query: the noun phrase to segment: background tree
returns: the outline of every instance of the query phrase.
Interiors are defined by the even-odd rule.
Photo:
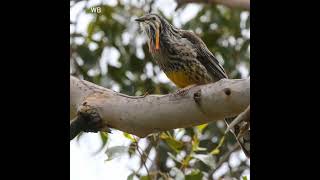
[[[250,15],[247,6],[234,6],[217,4],[213,1],[199,5],[194,17],[184,23],[180,15],[185,13],[191,1],[178,1],[179,7],[168,16],[155,5],[160,2],[148,0],[144,1],[109,1],[97,2],[93,0],[87,1],[70,1],[71,8],[82,2],[84,7],[81,11],[91,16],[85,31],[79,31],[79,27],[84,28],[80,16],[70,23],[71,30],[70,35],[70,74],[128,95],[159,94],[165,94],[175,91],[176,87],[168,81],[150,56],[146,42],[145,36],[141,31],[134,19],[151,10],[162,15],[176,26],[193,31],[198,34],[223,65],[230,78],[244,78],[248,76],[250,55]],[[223,121],[190,128],[174,130],[157,134],[144,138],[145,142],[144,149],[139,146],[139,139],[131,135],[124,133],[125,137],[131,140],[131,145],[126,148],[122,147],[108,148],[106,152],[109,159],[116,152],[123,151],[131,156],[136,154],[140,156],[140,170],[132,172],[131,178],[161,177],[165,180],[169,177],[178,179],[182,176],[186,179],[201,179],[205,178],[212,179],[216,170],[222,165],[229,170],[221,176],[225,178],[232,177],[239,179],[245,171],[249,171],[249,160],[243,159],[235,165],[229,160],[231,154],[238,155],[241,150],[232,134],[224,134],[226,127]],[[91,7],[101,7],[101,13],[95,13],[91,12]],[[105,144],[108,140],[107,134],[101,132],[101,139]],[[155,158],[150,159],[149,154],[153,149],[156,153]],[[150,161],[152,165],[147,166],[146,161]]]

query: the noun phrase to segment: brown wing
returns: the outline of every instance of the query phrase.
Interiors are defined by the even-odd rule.
[[[215,57],[208,49],[204,42],[192,32],[188,31],[182,30],[182,37],[185,38],[190,41],[193,45],[197,52],[197,59],[205,66],[207,70],[214,79],[217,80],[225,78],[228,78],[226,73],[224,69],[219,63],[217,59]]]

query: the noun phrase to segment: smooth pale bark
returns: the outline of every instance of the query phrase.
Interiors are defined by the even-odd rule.
[[[143,137],[151,133],[173,129],[177,128],[181,128],[194,126],[223,119],[227,117],[233,117],[239,114],[247,108],[250,102],[250,79],[223,79],[216,83],[193,87],[187,91],[164,95],[150,95],[143,97],[135,97],[124,95],[83,80],[70,76],[70,120],[76,116],[77,111],[81,111],[80,107],[84,104],[96,109],[100,116],[104,124],[116,129],[132,134]]]

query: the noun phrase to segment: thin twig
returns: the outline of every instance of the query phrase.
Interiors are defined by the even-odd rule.
[[[139,154],[142,160],[142,162],[145,168],[149,179],[151,179],[151,177],[148,169],[146,165],[146,161],[143,161],[142,157],[143,159],[143,154],[140,152],[138,142],[136,138],[134,136],[133,138],[135,139],[137,146],[137,151]]]
[[[249,121],[250,119],[250,104],[240,115],[229,124],[227,130],[226,128],[225,134],[229,132],[234,126],[238,124],[242,121]]]
[[[237,143],[227,152],[229,153],[227,153],[221,158],[220,159],[216,166],[217,167],[208,172],[208,176],[209,180],[213,180],[212,179],[213,174],[217,171],[216,170],[220,168],[223,163],[227,161],[232,153],[240,148],[240,147],[239,143]]]

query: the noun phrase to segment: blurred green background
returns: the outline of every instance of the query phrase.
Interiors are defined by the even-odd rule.
[[[152,59],[149,54],[145,36],[134,19],[150,11],[160,14],[177,27],[194,31],[206,44],[210,51],[214,53],[225,69],[230,78],[244,78],[249,76],[250,70],[250,12],[236,8],[230,8],[217,4],[193,4],[189,3],[175,10],[177,3],[173,0],[164,1],[138,0],[132,1],[126,0],[98,1],[94,0],[82,1],[76,1],[70,0],[70,7],[70,74],[116,91],[130,95],[157,94],[164,94],[172,92],[177,89],[166,77]],[[138,139],[128,134],[120,134],[131,142],[126,147],[110,147],[104,148],[108,159],[113,155],[122,156],[122,151],[130,157],[139,156],[131,161],[139,161],[140,168],[132,171],[127,178],[140,179],[145,179],[149,177],[181,179],[217,179],[222,178],[249,179],[250,161],[245,157],[233,136],[229,133],[222,139],[226,127],[223,121],[212,123],[185,129],[178,129],[149,136],[144,139],[143,145],[139,146]],[[100,132],[100,138],[104,144],[108,144],[111,136]],[[92,13],[92,7],[101,7],[101,13]],[[152,159],[149,155],[151,151],[155,152]],[[219,169],[224,173],[215,175]],[[144,170],[147,165],[148,171]],[[146,165],[144,161],[149,161]]]

